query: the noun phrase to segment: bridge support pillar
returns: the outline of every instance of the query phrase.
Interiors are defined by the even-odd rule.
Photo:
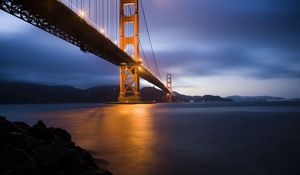
[[[118,100],[121,103],[136,103],[140,102],[141,98],[140,93],[140,80],[138,74],[140,68],[141,60],[139,50],[139,9],[138,0],[120,0],[120,48],[126,52],[127,54],[132,56],[132,58],[136,61],[136,65],[120,65],[120,92]]]
[[[167,84],[167,88],[170,89],[171,93],[172,92],[172,74],[167,74],[166,76]],[[167,93],[166,96],[166,101],[170,103],[173,102],[173,95],[170,93]]]
[[[120,92],[118,100],[118,102],[123,103],[136,103],[140,102],[141,99],[140,94],[140,85],[138,73],[139,69],[138,66],[121,66],[120,69]]]

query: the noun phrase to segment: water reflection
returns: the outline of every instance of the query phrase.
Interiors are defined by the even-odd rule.
[[[152,123],[154,106],[152,103],[148,105],[114,105],[96,108],[91,108],[71,110],[57,111],[34,114],[46,117],[55,116],[56,119],[49,121],[51,125],[62,127],[70,131],[76,143],[85,148],[94,152],[96,157],[97,157],[109,160],[108,168],[116,174],[143,174],[147,171],[146,167],[154,162],[158,163],[158,160],[153,160],[156,158],[153,147],[156,141],[155,138],[156,138]],[[128,170],[120,169],[118,165],[124,164],[126,162]]]
[[[120,161],[114,163],[120,164],[125,162],[123,161],[128,161],[130,169],[129,171],[134,171],[136,170],[135,166],[141,167],[145,165],[149,164],[154,161],[153,158],[152,146],[153,146],[155,139],[155,134],[153,131],[151,111],[153,109],[153,105],[119,105],[117,106],[112,106],[104,109],[103,114],[102,127],[100,133],[110,137],[110,142],[108,146],[114,146],[113,150],[115,154],[114,159]]]

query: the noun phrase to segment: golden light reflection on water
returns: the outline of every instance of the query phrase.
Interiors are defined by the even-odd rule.
[[[124,152],[128,155],[120,155],[119,160],[129,160],[132,167],[137,166],[141,166],[153,162],[153,156],[152,147],[154,143],[155,139],[155,135],[153,131],[151,111],[153,109],[153,105],[119,105],[107,108],[103,111],[103,115],[109,117],[104,117],[103,122],[103,130],[106,134],[113,137],[111,139],[119,142],[117,147],[116,152]]]
[[[146,170],[142,167],[156,162],[153,146],[156,142],[155,138],[156,138],[152,123],[153,117],[153,112],[155,104],[150,104],[142,105],[108,105],[97,108],[87,108],[65,111],[57,111],[50,113],[48,112],[42,115],[57,116],[58,120],[52,120],[53,125],[65,128],[71,132],[74,141],[79,145],[87,149],[97,153],[96,156],[109,161],[112,166],[107,166],[116,174],[120,174],[117,172],[122,172],[123,175],[125,170],[118,169],[118,165],[126,163],[129,168],[128,174],[135,174],[140,173],[144,174]],[[141,172],[137,172],[135,167],[138,167]]]

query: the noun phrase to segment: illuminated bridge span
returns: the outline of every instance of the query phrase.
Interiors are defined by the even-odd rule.
[[[143,5],[141,0],[0,0],[0,8],[5,11],[37,27],[62,39],[78,47],[84,52],[91,53],[110,62],[115,65],[120,67],[120,87],[119,102],[125,103],[128,102],[140,102],[140,77],[151,83],[166,92],[168,98],[172,98],[172,93],[170,83],[170,75],[168,75],[168,86],[162,82],[161,77],[153,49]],[[143,49],[142,43],[139,36],[140,27],[139,22],[139,8],[142,11],[147,37],[150,47],[152,60],[148,59]],[[139,54],[142,53],[143,59]]]

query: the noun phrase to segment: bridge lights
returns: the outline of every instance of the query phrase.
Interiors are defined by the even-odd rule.
[[[105,30],[102,28],[101,27],[100,32],[103,34],[105,34]]]
[[[85,17],[85,12],[82,10],[79,11],[79,16],[83,18]]]

